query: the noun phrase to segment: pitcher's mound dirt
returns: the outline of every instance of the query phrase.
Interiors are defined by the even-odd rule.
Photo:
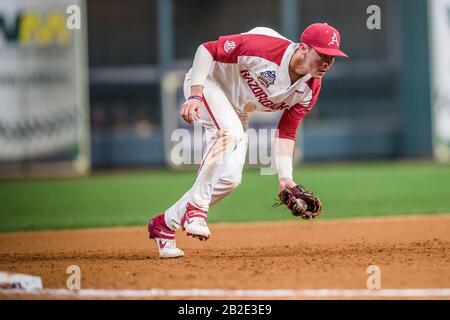
[[[45,288],[66,288],[67,266],[78,265],[81,270],[81,288],[112,289],[190,289],[194,288],[235,289],[366,289],[367,267],[374,264],[381,268],[381,288],[450,288],[450,215],[404,217],[275,222],[244,224],[211,224],[212,238],[204,243],[186,236],[181,232],[177,233],[177,245],[185,251],[185,257],[171,260],[160,260],[154,240],[149,240],[146,227],[91,229],[64,231],[5,233],[0,234],[0,270],[41,276]]]

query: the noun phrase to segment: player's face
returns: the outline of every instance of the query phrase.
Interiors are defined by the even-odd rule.
[[[309,73],[315,78],[318,79],[322,78],[325,74],[332,66],[334,62],[334,56],[331,56],[319,53],[314,48],[310,47],[306,56],[307,58],[307,64]]]

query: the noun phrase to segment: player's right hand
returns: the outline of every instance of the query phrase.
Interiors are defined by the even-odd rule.
[[[200,111],[203,104],[200,100],[196,99],[189,99],[183,103],[180,110],[180,114],[181,116],[187,123],[192,124],[193,122],[198,120],[200,116]]]

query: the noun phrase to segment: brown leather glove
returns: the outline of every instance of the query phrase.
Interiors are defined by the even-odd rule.
[[[305,219],[310,219],[314,218],[320,214],[322,209],[322,205],[319,198],[305,188],[304,186],[298,185],[294,187],[282,190],[279,194],[279,202],[275,203],[274,206],[286,205],[291,211],[294,216],[299,216]]]

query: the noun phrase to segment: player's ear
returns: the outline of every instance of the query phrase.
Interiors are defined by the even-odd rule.
[[[302,42],[301,41],[299,48],[302,52],[306,53],[309,49],[309,46]]]

